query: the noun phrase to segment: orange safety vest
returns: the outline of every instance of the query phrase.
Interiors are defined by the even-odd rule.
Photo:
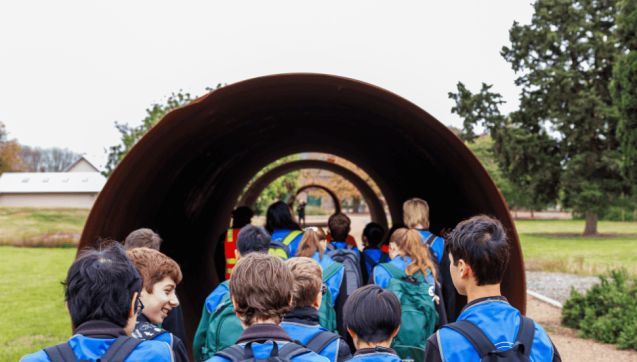
[[[226,235],[224,248],[225,250],[226,265],[225,274],[225,280],[229,280],[232,271],[234,267],[237,262],[235,254],[237,236],[241,229],[229,229]]]
[[[349,235],[348,235],[345,241],[348,245],[351,245],[357,247],[356,241],[353,236]],[[327,233],[326,240],[329,243],[332,239],[331,235]]]

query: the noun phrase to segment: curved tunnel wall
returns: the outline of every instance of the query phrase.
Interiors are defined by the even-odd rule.
[[[297,161],[292,161],[278,166],[266,172],[251,185],[242,197],[238,205],[253,208],[259,196],[268,185],[280,177],[288,173],[304,169],[317,169],[330,171],[342,177],[348,181],[358,189],[369,208],[371,220],[383,226],[387,230],[388,223],[382,203],[372,188],[358,175],[352,171],[340,165],[331,162],[319,160],[301,160]]]
[[[335,213],[340,213],[342,209],[341,203],[340,200],[334,191],[325,186],[316,184],[308,184],[298,188],[297,193],[295,196],[304,191],[311,188],[317,188],[322,190],[328,193],[330,197],[333,201],[335,210]]]
[[[113,173],[94,204],[84,229],[79,248],[95,243],[100,236],[123,240],[129,232],[142,227],[157,230],[164,240],[161,250],[181,264],[184,278],[178,289],[188,334],[194,335],[205,298],[218,283],[213,257],[218,237],[229,225],[230,213],[245,186],[261,168],[282,157],[303,152],[323,152],[351,160],[373,178],[383,194],[395,220],[402,220],[402,201],[417,196],[428,201],[431,212],[431,229],[435,234],[477,214],[488,214],[499,218],[507,229],[512,253],[510,265],[502,283],[502,292],[515,307],[524,312],[526,305],[524,266],[519,241],[507,206],[491,178],[471,151],[446,127],[420,108],[393,93],[366,83],[346,78],[316,74],[284,74],[253,79],[226,86],[169,113],[134,146]],[[458,307],[466,301],[458,297]]]

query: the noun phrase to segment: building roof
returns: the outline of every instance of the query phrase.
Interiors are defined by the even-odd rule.
[[[96,171],[94,172],[99,172],[99,169],[93,165],[90,161],[83,156],[82,156],[72,164],[65,168],[62,172],[67,172],[74,167],[79,163],[82,161],[86,162],[91,167]]]
[[[39,173],[15,172],[5,172],[0,177],[0,193],[97,193],[101,191],[106,182],[106,178],[101,174],[97,172],[77,172],[65,173],[61,172]]]

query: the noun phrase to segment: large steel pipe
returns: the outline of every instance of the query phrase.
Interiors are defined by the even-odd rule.
[[[258,198],[266,187],[271,183],[280,177],[288,173],[304,169],[313,169],[326,170],[335,173],[351,183],[361,194],[369,208],[371,221],[378,223],[387,230],[387,220],[383,206],[378,196],[370,186],[358,175],[352,171],[340,165],[331,162],[319,160],[300,160],[285,163],[269,170],[251,184],[239,201],[239,206],[245,206],[253,208]],[[297,194],[301,191],[297,190]]]
[[[161,250],[176,260],[182,267],[184,278],[178,290],[189,336],[194,334],[205,298],[218,283],[213,255],[219,235],[229,226],[230,213],[244,188],[260,169],[281,157],[302,152],[324,152],[348,159],[364,170],[380,186],[394,220],[402,220],[401,203],[408,198],[419,197],[429,201],[431,213],[431,230],[436,233],[476,214],[488,214],[499,218],[507,229],[512,252],[511,262],[502,285],[502,292],[514,306],[524,312],[526,304],[524,264],[518,237],[507,206],[493,181],[478,160],[456,135],[426,112],[410,102],[386,90],[353,79],[317,74],[283,74],[252,79],[221,88],[169,113],[136,144],[115,170],[95,202],[84,229],[79,248],[95,243],[99,237],[121,240],[132,230],[145,227],[158,231],[164,240]],[[466,301],[458,297],[458,307]]]
[[[301,186],[301,187],[297,189],[297,195],[308,189],[312,188],[316,188],[320,189],[324,191],[329,195],[333,202],[334,203],[335,213],[340,213],[342,209],[341,203],[340,200],[334,191],[325,186],[317,184],[309,184],[307,185]]]

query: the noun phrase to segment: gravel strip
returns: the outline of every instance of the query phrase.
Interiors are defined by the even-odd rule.
[[[533,291],[558,301],[563,304],[570,297],[571,287],[581,293],[586,291],[591,288],[594,284],[599,284],[600,280],[596,277],[590,277],[559,273],[541,272],[526,271],[527,288]]]

